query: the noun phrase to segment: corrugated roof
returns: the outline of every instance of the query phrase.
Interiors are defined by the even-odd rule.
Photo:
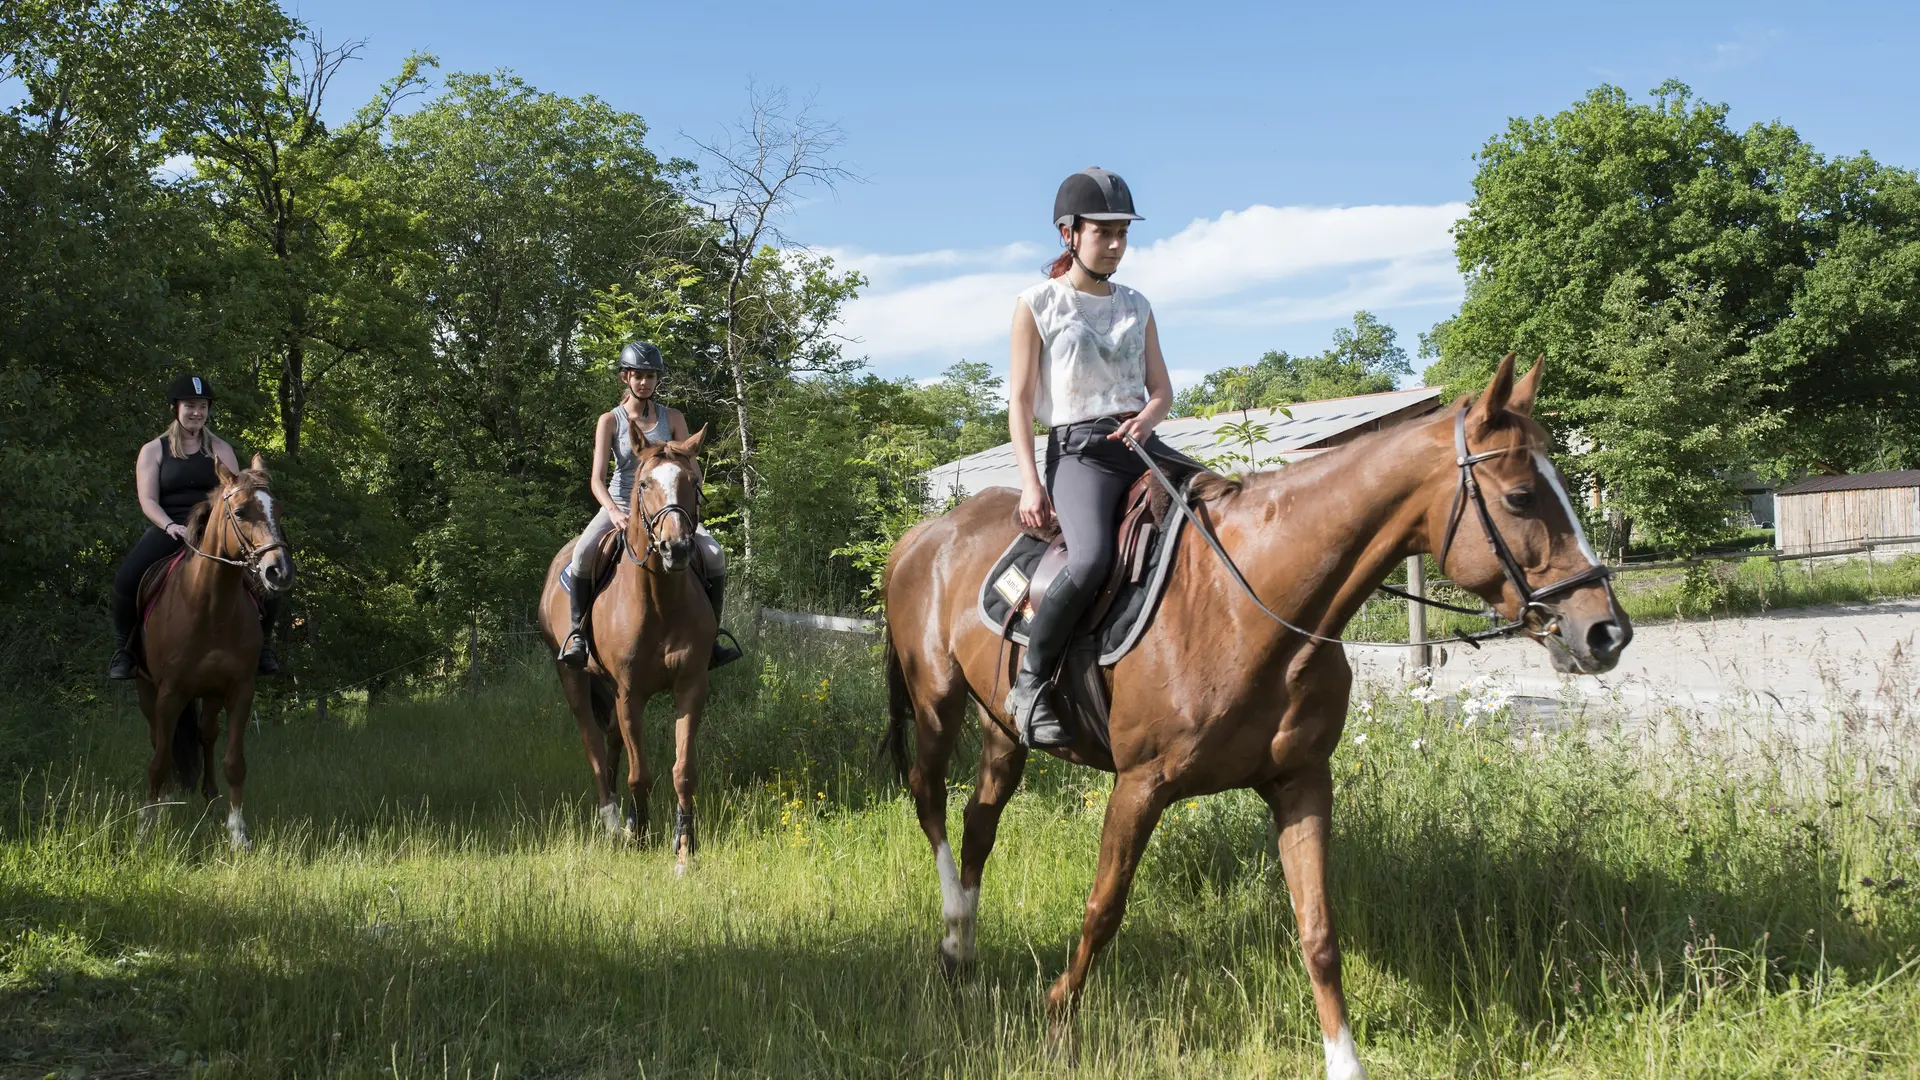
[[[1893,488],[1920,487],[1920,470],[1894,470],[1834,476],[1813,476],[1776,491],[1776,497],[1820,492]]]
[[[1440,401],[1441,387],[1420,387],[1365,395],[1294,404],[1286,407],[1291,416],[1267,408],[1248,410],[1246,419],[1266,426],[1268,438],[1254,444],[1253,453],[1259,457],[1295,460],[1315,452],[1318,445],[1352,430],[1416,406]],[[994,486],[1019,487],[1019,475],[1009,443],[939,466],[927,473],[931,497],[940,501],[955,493],[965,497]],[[1176,450],[1205,459],[1243,448],[1237,441],[1230,447],[1221,447],[1217,433],[1223,425],[1242,422],[1242,414],[1235,409],[1207,418],[1173,418],[1160,423],[1154,432]],[[1035,453],[1044,468],[1045,436],[1035,436]]]

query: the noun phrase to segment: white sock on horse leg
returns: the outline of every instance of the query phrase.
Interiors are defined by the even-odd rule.
[[[947,933],[941,944],[942,951],[952,962],[965,963],[973,961],[979,893],[978,888],[964,888],[948,842],[942,840],[936,848],[936,861],[942,892],[942,911]]]
[[[1324,1044],[1327,1080],[1365,1080],[1365,1070],[1358,1058],[1356,1045],[1349,1026],[1343,1022],[1336,1036],[1324,1038]]]

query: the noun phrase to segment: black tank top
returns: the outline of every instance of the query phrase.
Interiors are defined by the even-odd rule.
[[[184,458],[175,457],[168,450],[163,439],[159,478],[158,503],[174,523],[185,524],[191,512],[218,484],[213,458],[205,447],[196,453]]]

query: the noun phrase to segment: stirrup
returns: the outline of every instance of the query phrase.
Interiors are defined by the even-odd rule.
[[[257,662],[257,674],[276,676],[281,674],[281,668],[276,655],[271,646],[263,643]]]
[[[587,658],[587,650],[583,632],[575,628],[563,642],[560,652],[556,656],[556,661],[575,667],[583,667]]]
[[[718,629],[710,656],[708,670],[713,670],[743,658],[744,651],[730,631]],[[727,644],[722,645],[721,638],[724,638]]]
[[[111,659],[108,674],[109,679],[122,681],[135,679],[137,675],[137,662],[129,647],[123,646],[116,650]]]
[[[1006,708],[1022,744],[1034,749],[1052,749],[1071,746],[1074,741],[1073,737],[1045,697],[1051,682],[1041,681],[1023,689],[1017,682],[1008,692]]]

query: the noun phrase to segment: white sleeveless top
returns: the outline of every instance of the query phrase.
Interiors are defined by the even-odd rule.
[[[614,461],[614,474],[608,486],[609,495],[619,504],[627,504],[637,470],[637,450],[633,445],[626,411],[623,404],[609,413],[615,418]],[[653,443],[669,441],[671,437],[671,425],[667,410],[656,402],[653,407],[655,421],[651,429],[642,431],[646,438]]]
[[[1019,294],[1034,316],[1042,341],[1034,418],[1042,425],[1052,427],[1140,410],[1147,404],[1145,344],[1151,308],[1145,297],[1131,288],[1110,282],[1111,297],[1078,293],[1066,275],[1033,286]]]

